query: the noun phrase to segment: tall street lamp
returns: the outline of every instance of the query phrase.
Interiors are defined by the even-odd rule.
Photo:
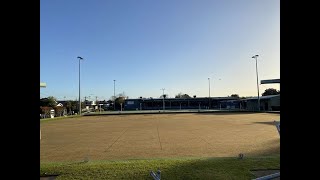
[[[83,58],[79,56],[77,57],[79,60],[79,115],[81,115],[81,105],[80,92],[80,61],[84,59]]]
[[[45,88],[46,87],[46,83],[41,83],[40,81],[40,88]],[[40,128],[40,141],[41,139],[41,126]]]
[[[208,78],[209,86],[209,110],[210,108],[210,103],[211,105],[210,100],[210,77]]]
[[[260,111],[260,103],[259,90],[258,75],[257,59],[257,57],[260,55],[256,55],[251,58],[254,58],[256,61],[256,70],[257,84],[258,99],[258,111]]]
[[[165,110],[165,106],[164,97],[164,92],[165,88],[160,89],[163,91],[163,110]]]
[[[113,80],[114,82],[114,111],[115,109],[115,101],[116,97],[115,96],[115,81],[117,80]]]
[[[219,79],[220,82],[221,78],[218,79],[216,79],[216,83]],[[210,89],[211,87],[209,87],[209,91],[211,90]],[[209,82],[209,86],[210,86],[210,80]],[[214,82],[214,78],[213,77],[213,82]],[[209,97],[210,95],[210,91],[209,93]],[[214,85],[214,87],[215,87],[215,86]],[[212,89],[213,89],[214,88],[212,88]],[[214,83],[213,83],[213,84],[214,84]]]

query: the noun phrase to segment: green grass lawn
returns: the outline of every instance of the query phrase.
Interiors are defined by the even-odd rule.
[[[70,118],[78,118],[82,116],[78,115],[71,115],[69,116],[63,116],[59,117],[49,118],[40,119],[40,123],[42,123],[58,120],[62,120]]]
[[[280,158],[279,154],[274,156],[260,157],[244,157],[244,159],[240,159],[231,157],[229,158],[191,158],[169,159],[132,160],[122,161],[96,161],[68,163],[41,163],[40,168],[40,176],[47,175],[59,175],[56,179],[153,179],[150,175],[151,170],[155,172],[159,169],[161,170],[161,179],[227,179],[250,179],[255,178],[250,172],[250,170],[257,169],[280,169]]]

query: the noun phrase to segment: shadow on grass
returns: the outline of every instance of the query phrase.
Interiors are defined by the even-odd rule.
[[[280,146],[279,139],[273,139],[264,143],[261,149],[249,152],[239,152],[244,154],[243,160],[237,157],[213,158],[183,158],[161,159],[128,160],[104,161],[89,161],[85,163],[81,162],[70,163],[42,163],[40,167],[40,175],[51,174],[59,175],[59,179],[147,179],[152,179],[150,173],[151,171],[156,172],[158,169],[161,170],[161,179],[182,179],[180,180],[203,179],[251,179],[255,178],[254,174],[251,171],[253,170],[280,169]]]
[[[154,171],[161,170],[161,179],[182,179],[184,180],[193,179],[251,179],[255,176],[249,171],[253,169],[275,169],[280,167],[280,158],[276,156],[272,156],[268,157],[250,157],[242,159],[239,159],[235,157],[231,158],[205,158],[171,159],[136,160],[122,161],[110,161],[90,162],[86,164],[81,164],[69,166],[61,164],[42,164],[39,172],[43,174],[46,172],[52,174],[59,174],[59,179],[136,179],[152,179],[149,172]]]
[[[252,156],[250,157],[259,156],[280,156],[280,139],[273,139],[266,142],[261,145],[261,148],[256,149],[252,151],[244,152],[240,152],[245,154],[245,156]]]
[[[246,155],[251,156],[263,156],[276,155],[280,155],[280,146],[279,144],[271,147],[269,147],[265,149],[258,150],[253,152],[250,152]]]
[[[160,164],[158,169],[162,171],[161,178],[166,179],[230,179],[249,179],[256,178],[250,170],[257,169],[261,169],[265,170],[272,169],[280,169],[280,139],[273,139],[268,141],[263,144],[261,149],[257,149],[253,151],[245,152],[242,160],[238,157],[220,158],[209,158],[193,159],[182,162],[177,162],[174,166],[166,167],[161,167]],[[158,168],[154,168],[153,171],[156,172]]]
[[[224,179],[250,179],[254,177],[250,171],[252,169],[260,169],[277,168],[279,163],[275,162],[269,161],[267,159],[259,158],[246,158],[242,159],[234,158],[209,158],[207,159],[191,160],[188,162],[178,163],[174,166],[170,168],[162,170],[162,175],[163,179]]]
[[[272,121],[268,121],[264,122],[254,122],[252,123],[258,124],[262,124],[275,126],[276,124]]]
[[[218,111],[214,112],[207,112],[193,113],[196,115],[240,115],[255,114],[260,114],[262,113],[254,112],[245,112],[247,111],[239,112],[231,112],[233,111],[227,112],[223,112]]]

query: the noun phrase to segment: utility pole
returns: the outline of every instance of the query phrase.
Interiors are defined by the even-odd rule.
[[[165,88],[160,89],[163,91],[163,112],[165,109],[165,105],[164,96],[164,92]]]
[[[259,89],[258,74],[257,59],[257,57],[260,55],[256,55],[251,58],[254,58],[256,61],[256,72],[257,84],[258,98],[258,111],[260,111],[260,102]]]
[[[40,81],[40,88],[45,88],[46,87],[46,83],[41,83]],[[41,126],[40,128],[40,141],[41,139]]]
[[[113,101],[114,105],[114,112],[115,110],[115,101],[116,97],[115,96],[115,81],[117,80],[113,80],[114,82],[114,103]]]
[[[79,115],[81,115],[81,104],[80,91],[80,61],[84,59],[83,58],[79,56],[77,57],[79,60]]]
[[[211,105],[210,100],[210,77],[208,78],[209,86],[209,110],[210,108],[210,103]]]

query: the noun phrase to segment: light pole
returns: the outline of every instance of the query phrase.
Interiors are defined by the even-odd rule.
[[[257,83],[258,98],[258,111],[260,111],[260,103],[259,90],[258,75],[257,59],[257,57],[260,55],[256,55],[251,58],[254,58],[256,61],[256,69]]]
[[[208,78],[209,86],[209,110],[210,108],[210,77]]]
[[[80,92],[80,61],[84,59],[83,58],[79,56],[77,57],[79,60],[79,115],[81,115],[81,105]]]
[[[99,112],[101,113],[101,106],[104,104],[99,104],[100,108]]]
[[[115,101],[116,97],[115,96],[115,81],[117,80],[113,80],[114,82],[114,111],[115,109]]]
[[[46,87],[46,83],[41,83],[40,81],[40,88],[45,88]],[[40,128],[40,141],[41,139],[41,126]]]
[[[209,82],[209,91],[210,91],[210,82]],[[220,82],[221,78],[218,79]],[[210,97],[210,92],[209,92],[209,97]],[[213,82],[214,82],[214,78],[213,78]],[[216,80],[215,82],[217,82]],[[214,106],[213,106],[214,109]],[[216,79],[217,80],[217,79]],[[214,84],[214,83],[213,84]],[[215,87],[215,86],[214,86]],[[221,109],[221,108],[220,108]]]
[[[163,91],[163,112],[165,110],[165,106],[164,97],[164,92],[165,88],[160,89]]]

